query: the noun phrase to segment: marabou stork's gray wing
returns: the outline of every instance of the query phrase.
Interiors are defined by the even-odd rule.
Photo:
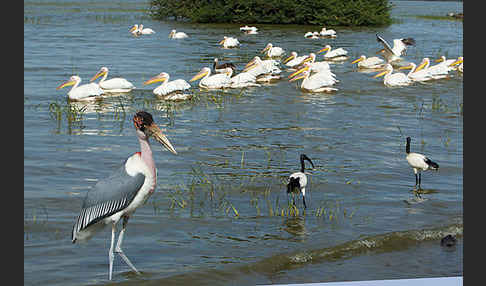
[[[73,228],[73,232],[79,231],[103,219],[112,215],[128,206],[132,201],[144,183],[146,177],[141,172],[134,176],[130,176],[126,171],[124,163],[121,167],[107,178],[99,181],[97,183],[87,194],[83,203],[81,212]]]

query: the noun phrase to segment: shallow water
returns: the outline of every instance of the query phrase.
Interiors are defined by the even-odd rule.
[[[337,39],[310,40],[302,38],[305,32],[321,29],[314,26],[257,25],[260,35],[241,35],[237,25],[194,24],[152,21],[144,12],[148,7],[145,1],[104,2],[98,1],[24,1],[24,280],[26,285],[97,285],[107,283],[109,232],[108,228],[86,243],[72,245],[70,232],[85,193],[99,179],[107,176],[138,148],[131,121],[134,112],[144,108],[167,133],[179,155],[175,156],[153,143],[158,171],[157,191],[131,218],[123,245],[125,252],[143,275],[135,276],[121,259],[115,258],[113,282],[127,285],[183,283],[222,285],[238,285],[450,276],[462,276],[463,160],[463,83],[461,74],[451,73],[451,78],[403,88],[387,88],[370,73],[359,72],[349,62],[363,54],[372,56],[381,47],[374,37],[376,32],[388,40],[401,37],[414,37],[417,46],[408,48],[406,60],[416,62],[427,56],[434,59],[441,55],[451,59],[463,55],[463,25],[461,21],[427,20],[416,15],[440,15],[463,10],[460,2],[393,1],[393,25],[382,28],[336,28]],[[193,89],[197,99],[184,103],[166,103],[152,96],[153,86],[142,86],[145,80],[163,71],[169,72],[172,79],[182,78],[188,80],[204,66],[210,66],[214,57],[235,63],[239,70],[269,42],[300,54],[319,51],[326,43],[350,51],[350,60],[330,67],[340,81],[337,92],[325,95],[304,93],[285,80],[251,89],[205,92]],[[87,107],[79,120],[67,120],[66,90],[54,89],[73,74],[78,74],[86,84],[102,65],[110,68],[110,77],[122,76],[134,83],[137,89],[126,95],[107,99]],[[295,216],[287,212],[286,178],[300,167],[297,159],[302,152],[314,161],[315,169],[309,169],[308,208],[303,215],[301,198],[296,198],[300,213]],[[425,153],[440,165],[440,171],[423,173],[424,202],[406,203],[413,198],[414,176],[405,159],[405,139],[412,136],[412,150]],[[128,31],[135,22],[156,30],[154,35],[134,39]],[[223,50],[217,45],[223,35],[236,36],[242,44],[239,49]],[[440,237],[450,233],[458,235],[458,245],[453,249],[440,248]],[[189,33],[190,39],[176,41],[166,38],[172,28]],[[368,240],[382,241],[391,236],[389,244],[367,244]],[[53,112],[55,105],[61,108],[59,120]],[[426,232],[431,235],[414,236],[417,232]]]

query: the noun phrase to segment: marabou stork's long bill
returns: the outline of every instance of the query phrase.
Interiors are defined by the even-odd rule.
[[[310,158],[305,155],[306,154],[301,154],[300,157],[301,168],[299,172],[296,172],[290,175],[288,184],[287,185],[287,193],[291,193],[293,194],[296,192],[300,192],[302,195],[303,202],[304,208],[306,208],[305,195],[305,188],[307,185],[307,178],[305,172],[305,164],[304,160],[306,160],[310,162],[314,169],[314,165]],[[295,206],[295,199],[293,199],[293,203]]]
[[[421,171],[434,170],[439,170],[439,165],[435,162],[434,162],[429,158],[424,155],[417,153],[410,153],[410,146],[411,138],[407,136],[406,141],[406,159],[409,164],[413,169],[415,175],[416,181],[415,186],[416,188],[418,184],[418,188],[420,189],[421,183]],[[418,172],[418,177],[417,175]]]
[[[144,111],[139,111],[134,115],[133,120],[141,150],[129,157],[121,167],[105,179],[98,181],[94,187],[89,190],[82,205],[81,211],[72,229],[72,242],[86,240],[107,225],[111,225],[112,230],[111,243],[109,251],[109,279],[112,279],[114,252],[119,254],[124,261],[138,274],[140,274],[123,252],[121,248],[128,220],[138,207],[143,204],[154,191],[156,187],[157,171],[148,137],[152,137],[174,154],[178,154],[168,139],[154,122],[152,115]],[[114,248],[116,225],[123,218],[123,222],[116,246]]]

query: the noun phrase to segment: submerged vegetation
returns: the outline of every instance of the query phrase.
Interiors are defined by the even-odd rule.
[[[203,0],[190,1],[182,0],[150,0],[150,14],[153,19],[160,20],[170,19],[187,21],[199,23],[235,23],[244,24],[249,23],[272,24],[291,24],[314,25],[345,26],[378,26],[391,24],[391,5],[388,0],[352,0],[348,1],[334,0],[310,0],[306,1],[272,0],[232,0],[228,1],[222,0],[207,1]]]

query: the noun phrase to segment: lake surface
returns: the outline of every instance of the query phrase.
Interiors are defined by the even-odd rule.
[[[86,193],[99,179],[106,177],[139,148],[132,124],[133,113],[142,109],[152,113],[157,124],[164,129],[179,155],[173,155],[157,144],[152,144],[158,171],[157,192],[131,217],[124,242],[124,251],[143,275],[136,276],[120,258],[115,258],[113,283],[124,285],[169,285],[179,283],[202,285],[241,285],[453,276],[463,276],[463,77],[453,71],[450,78],[402,88],[388,88],[371,73],[358,72],[351,61],[363,54],[370,56],[383,47],[376,41],[375,32],[387,39],[413,37],[417,44],[408,49],[405,60],[417,63],[424,57],[435,59],[442,55],[452,59],[463,55],[463,21],[425,19],[419,15],[442,16],[450,12],[462,12],[462,2],[393,1],[393,25],[381,28],[335,28],[338,38],[313,40],[303,38],[304,32],[320,30],[317,26],[258,25],[259,35],[242,35],[238,25],[197,24],[153,21],[147,15],[148,1],[79,1],[24,1],[24,280],[26,285],[102,285],[108,283],[108,252],[111,235],[108,227],[86,243],[72,244],[70,232]],[[188,102],[168,103],[155,98],[151,90],[157,86],[142,86],[145,80],[164,71],[170,73],[172,79],[183,78],[187,81],[205,66],[211,66],[214,57],[236,63],[239,72],[249,60],[259,54],[268,42],[299,54],[316,52],[327,44],[348,49],[350,60],[330,67],[340,81],[337,92],[330,94],[305,93],[286,80],[289,72],[284,70],[282,80],[254,88],[204,92],[192,82],[194,99]],[[138,88],[128,94],[111,98],[86,106],[66,103],[68,88],[56,90],[57,86],[76,73],[86,84],[102,65],[110,68],[110,77],[123,76]],[[299,156],[305,152],[313,161],[316,168],[308,169],[307,210],[303,212],[301,197],[297,197],[298,214],[290,211],[286,190],[287,176],[300,169]],[[423,202],[413,204],[415,176],[405,160],[405,139],[412,136],[412,150],[426,154],[441,165],[439,172],[425,172],[422,177]],[[135,38],[128,31],[135,22],[155,30],[156,34]],[[221,49],[217,43],[225,36],[237,36],[242,46],[236,49]],[[447,234],[458,235],[458,244],[452,249],[441,248],[440,239]],[[172,29],[186,32],[190,37],[184,40],[169,40],[168,35]],[[69,110],[82,109],[79,117],[71,118]]]

